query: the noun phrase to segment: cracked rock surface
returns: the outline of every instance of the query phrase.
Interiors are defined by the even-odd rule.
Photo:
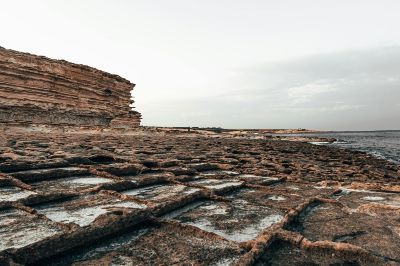
[[[398,165],[358,152],[302,143],[270,139],[235,138],[223,135],[180,134],[142,129],[134,133],[124,134],[113,132],[79,133],[3,131],[0,138],[0,265],[265,265],[400,265],[400,169]]]

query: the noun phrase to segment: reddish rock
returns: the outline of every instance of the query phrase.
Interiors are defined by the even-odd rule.
[[[131,100],[130,93],[136,85],[121,77],[104,72],[88,66],[71,63],[63,60],[56,60],[41,56],[0,48],[0,124],[11,125],[48,125],[57,126],[64,125],[86,127],[110,127],[126,129],[138,127],[140,123],[140,114],[129,107]]]

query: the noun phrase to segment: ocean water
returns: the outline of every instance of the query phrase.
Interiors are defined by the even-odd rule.
[[[300,135],[307,136],[316,136],[334,138],[338,141],[331,144],[321,144],[323,145],[332,146],[336,146],[342,148],[352,149],[366,152],[380,158],[386,159],[394,162],[400,165],[400,131],[377,131],[339,132],[335,132],[302,134]]]

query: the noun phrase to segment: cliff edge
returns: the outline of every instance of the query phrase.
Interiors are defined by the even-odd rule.
[[[56,60],[45,57],[15,51],[0,47],[0,124],[6,125],[28,126],[33,125],[70,126],[104,128],[119,128],[130,129],[137,128],[140,124],[141,114],[132,110],[130,106],[133,102],[130,93],[136,85],[117,75],[110,74],[88,66],[72,63],[62,60]]]

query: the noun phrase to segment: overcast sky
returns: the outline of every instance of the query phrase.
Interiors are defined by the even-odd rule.
[[[5,0],[0,2],[0,46],[88,65],[123,76],[137,85],[134,92],[136,110],[143,114],[143,125],[176,126],[219,126],[229,128],[304,128],[338,130],[400,129],[400,1],[396,0],[275,0],[125,0],[65,0],[33,1]]]

